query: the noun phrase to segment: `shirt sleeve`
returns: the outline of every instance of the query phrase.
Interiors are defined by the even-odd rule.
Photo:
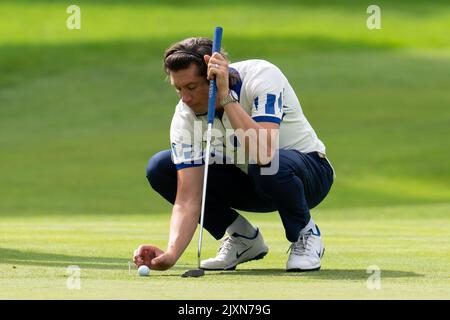
[[[251,116],[255,122],[271,122],[279,124],[281,123],[283,115],[283,91],[285,80],[285,78],[281,71],[274,65],[268,65],[252,73],[251,77],[247,83],[247,89],[253,102],[252,105]]]
[[[177,170],[183,169],[188,167],[192,167],[204,165],[202,135],[201,125],[199,130],[194,130],[195,120],[193,117],[186,113],[176,111],[173,117],[170,129],[171,152],[172,160],[175,165]]]

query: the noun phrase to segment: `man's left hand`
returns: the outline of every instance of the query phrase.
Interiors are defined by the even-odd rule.
[[[229,80],[228,61],[219,53],[215,52],[212,56],[205,55],[204,58],[208,66],[207,77],[208,80],[213,80],[215,77],[217,88],[217,95],[219,100],[223,99],[228,95],[229,91]]]

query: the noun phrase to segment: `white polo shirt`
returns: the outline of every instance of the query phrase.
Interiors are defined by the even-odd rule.
[[[294,91],[288,81],[279,68],[265,60],[248,60],[240,62],[232,63],[229,66],[233,72],[238,71],[241,81],[229,88],[238,94],[240,104],[245,111],[249,115],[257,122],[273,122],[280,124],[279,135],[279,149],[294,149],[304,153],[316,151],[325,154],[325,146],[319,139],[303,113],[300,103]],[[185,104],[180,100],[176,107],[170,130],[170,135],[172,154],[172,160],[178,169],[195,166],[203,165],[203,152],[206,142],[207,114],[197,115]],[[222,115],[216,113],[213,125],[213,138],[211,144],[211,154],[213,161],[220,162],[234,163],[246,173],[248,163],[237,163],[236,157],[229,156],[238,154],[242,147],[232,133],[233,129],[225,111]]]

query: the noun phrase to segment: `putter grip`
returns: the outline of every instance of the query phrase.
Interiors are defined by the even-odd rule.
[[[214,120],[215,112],[215,105],[216,95],[217,89],[215,79],[214,80],[210,80],[209,95],[208,104],[208,123],[212,124]],[[215,29],[214,36],[213,40],[212,53],[216,52],[220,52],[222,36],[223,29],[220,27],[216,27]]]

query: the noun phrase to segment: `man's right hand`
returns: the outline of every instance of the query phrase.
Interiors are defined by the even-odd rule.
[[[147,265],[150,269],[157,270],[167,270],[175,264],[177,259],[171,253],[167,252],[166,253],[157,247],[152,245],[140,245],[135,251],[133,260],[137,267],[143,265]]]
[[[156,257],[163,254],[164,253],[162,250],[155,246],[151,245],[140,245],[134,252],[134,258],[133,260],[137,267],[138,267],[142,265],[147,265],[149,268],[151,265],[151,261]]]

